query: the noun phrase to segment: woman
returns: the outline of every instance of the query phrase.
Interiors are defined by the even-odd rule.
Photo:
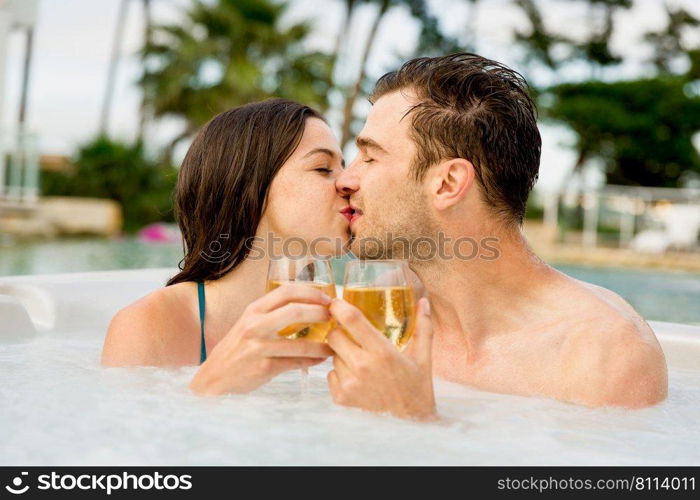
[[[286,285],[264,295],[270,249],[280,254],[284,240],[293,237],[299,242],[315,243],[314,252],[336,256],[348,242],[349,204],[335,189],[335,182],[344,162],[337,142],[321,115],[310,108],[288,100],[272,99],[235,108],[217,116],[202,128],[191,146],[180,169],[175,196],[176,216],[187,250],[179,271],[167,284],[118,312],[110,323],[101,358],[104,366],[154,365],[175,366],[201,363],[189,387],[198,394],[244,393],[253,390],[282,372],[318,364],[333,353],[325,344],[300,339],[292,340],[279,337],[275,333],[290,324],[328,321],[330,299],[320,291],[303,285]]]

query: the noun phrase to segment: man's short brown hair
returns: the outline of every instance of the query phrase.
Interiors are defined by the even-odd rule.
[[[444,159],[462,158],[472,162],[486,202],[505,220],[521,224],[524,216],[528,196],[538,176],[541,148],[541,138],[536,122],[537,112],[526,82],[520,74],[497,62],[469,53],[460,53],[434,58],[422,57],[408,61],[399,70],[385,74],[377,82],[370,98],[372,103],[385,94],[404,89],[414,91],[420,101],[407,114],[412,114],[412,137],[417,147],[417,154],[412,167],[416,179],[422,179],[429,167]]]

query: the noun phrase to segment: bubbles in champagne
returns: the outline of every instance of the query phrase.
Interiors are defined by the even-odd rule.
[[[343,298],[348,302],[354,305],[363,312],[369,321],[390,340],[393,344],[402,349],[409,340],[413,332],[415,321],[415,305],[412,287],[404,286],[358,287],[345,287]]]
[[[309,340],[320,342],[324,342],[333,325],[332,321],[327,322],[307,324],[298,323],[292,324],[279,331],[277,335],[292,339],[296,339],[303,338]],[[336,298],[335,284],[329,284],[300,281],[285,281],[269,280],[266,287],[266,291],[269,292],[285,284],[303,284],[320,290],[331,298]]]

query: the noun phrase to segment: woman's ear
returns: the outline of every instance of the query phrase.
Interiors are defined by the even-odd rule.
[[[466,159],[456,158],[443,161],[433,170],[434,174],[431,184],[431,194],[434,201],[434,205],[437,210],[445,210],[459,203],[466,195],[473,184],[475,177],[474,165]]]

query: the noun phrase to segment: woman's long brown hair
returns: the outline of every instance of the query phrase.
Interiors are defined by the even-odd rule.
[[[250,249],[248,242],[254,237],[263,212],[267,193],[275,175],[292,154],[301,140],[307,118],[312,117],[323,119],[318,112],[307,106],[288,100],[276,98],[237,107],[217,115],[201,129],[189,149],[180,169],[174,196],[175,217],[183,236],[184,257],[179,264],[180,271],[167,282],[167,286],[188,281],[216,280],[231,271],[245,259]]]

